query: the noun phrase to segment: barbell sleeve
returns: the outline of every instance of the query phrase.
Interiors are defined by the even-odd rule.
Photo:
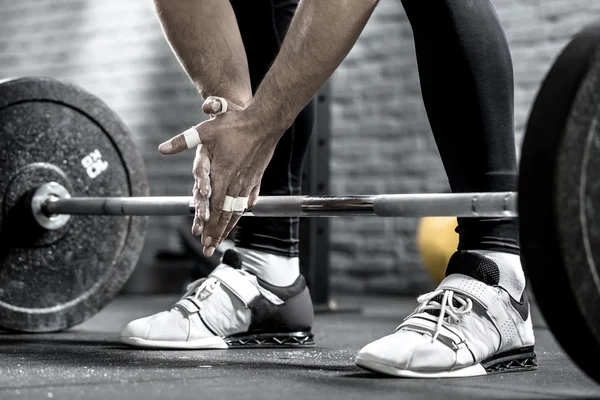
[[[244,213],[244,216],[265,217],[326,217],[349,216],[410,217],[441,216],[472,217],[497,217],[508,218],[517,217],[517,192],[485,192],[483,193],[444,193],[367,195],[345,196],[260,196],[254,207]],[[94,215],[194,215],[194,205],[192,197],[152,197],[97,197],[49,198],[43,205],[43,211],[49,215],[71,214]]]

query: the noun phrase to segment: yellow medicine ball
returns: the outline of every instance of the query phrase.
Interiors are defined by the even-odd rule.
[[[455,230],[457,226],[457,217],[424,217],[419,220],[417,231],[417,241],[419,254],[424,267],[432,278],[436,285],[440,283],[445,277],[445,271],[450,258],[456,251],[458,244],[459,237]]]

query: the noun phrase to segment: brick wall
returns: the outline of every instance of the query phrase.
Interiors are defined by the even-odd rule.
[[[82,86],[100,97],[121,116],[131,129],[146,161],[153,195],[182,195],[190,192],[191,152],[168,159],[157,155],[156,148],[160,142],[203,118],[194,89],[176,61],[164,39],[150,1],[22,0],[18,2],[3,0],[0,4],[0,77],[42,75],[65,79]],[[420,96],[411,31],[399,0],[382,0],[356,46],[333,77],[331,182],[332,194],[345,194],[437,192],[447,190],[447,182],[430,132]],[[332,219],[332,266],[334,287],[391,288],[398,293],[428,284],[428,278],[420,269],[415,240],[416,219],[344,219]],[[600,12],[600,2],[591,0],[493,0],[507,32],[515,65],[516,130],[519,143],[531,102],[543,75],[556,55],[571,35]],[[179,218],[153,218],[140,270],[151,264],[156,249],[177,247],[178,241],[172,232]]]

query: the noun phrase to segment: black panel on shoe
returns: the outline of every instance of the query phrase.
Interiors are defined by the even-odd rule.
[[[314,311],[310,294],[304,278],[301,274],[296,281],[291,285],[286,287],[279,287],[267,284],[259,279],[259,285],[270,291],[286,303],[279,305],[275,305],[262,296],[253,301],[249,306],[252,312],[252,320],[248,332],[286,332],[307,331],[311,331],[314,318]]]
[[[222,263],[236,269],[241,269],[242,265],[242,261],[241,256],[239,253],[232,249],[229,249],[223,254],[222,259]]]
[[[257,280],[260,286],[266,289],[284,301],[287,301],[302,292],[303,289],[307,286],[306,281],[303,275],[299,275],[297,279],[289,286],[282,287],[272,285],[257,277]]]
[[[453,274],[461,274],[469,276],[491,286],[498,285],[500,277],[500,272],[496,263],[492,260],[480,254],[467,251],[457,251],[451,256],[446,272],[446,276]]]

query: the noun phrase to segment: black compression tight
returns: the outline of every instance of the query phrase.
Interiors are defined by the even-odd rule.
[[[489,0],[401,0],[413,30],[422,94],[431,127],[450,185],[452,192],[505,191],[516,191],[518,172],[514,128],[514,90],[512,61],[507,41],[496,12]],[[481,219],[459,218],[457,231],[460,235],[459,249],[464,250],[480,249],[519,253],[518,238],[518,223],[516,219]]]

